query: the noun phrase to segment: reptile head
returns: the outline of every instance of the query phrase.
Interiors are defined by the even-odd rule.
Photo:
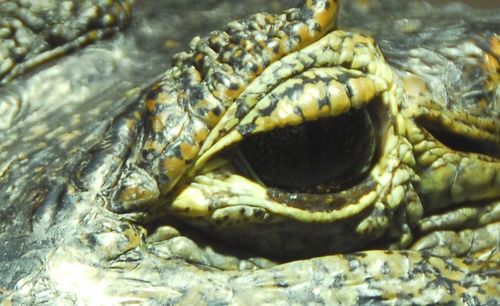
[[[193,40],[189,51],[176,56],[173,68],[144,95],[145,115],[144,139],[139,143],[140,156],[132,158],[138,166],[121,175],[110,208],[116,211],[141,210],[141,218],[161,220],[161,216],[173,215],[213,236],[255,252],[275,257],[292,258],[365,249],[370,247],[407,248],[424,232],[421,223],[433,214],[446,214],[441,218],[450,219],[449,214],[459,209],[498,199],[500,187],[498,103],[498,37],[490,36],[488,48],[482,48],[478,41],[457,39],[432,49],[402,49],[399,57],[389,58],[389,65],[374,38],[352,32],[330,29],[334,26],[338,9],[338,1],[305,1],[302,6],[279,15],[258,14],[243,21],[230,23],[226,30]],[[446,79],[448,71],[462,69],[461,76],[452,80]],[[432,64],[417,60],[427,57],[436,59]],[[450,92],[451,88],[460,88],[463,94]]]
[[[258,14],[229,24],[226,29],[192,41],[188,50],[175,56],[172,67],[152,81],[130,91],[129,83],[146,82],[149,67],[165,59],[163,53],[151,60],[140,34],[166,31],[165,22],[157,1],[141,1],[154,15],[137,10],[131,30],[112,40],[78,52],[54,64],[37,68],[43,62],[76,49],[122,27],[129,16],[132,1],[86,0],[54,5],[53,1],[21,1],[0,2],[1,36],[11,46],[31,27],[30,20],[44,25],[33,30],[34,38],[25,40],[27,48],[0,49],[6,60],[0,64],[0,107],[8,110],[0,139],[0,299],[9,304],[43,304],[52,299],[66,303],[218,304],[294,304],[447,303],[494,304],[498,301],[499,173],[499,65],[498,16],[449,8],[439,12],[418,1],[347,1],[337,23],[338,0],[308,0],[280,15]],[[66,36],[50,37],[69,13],[74,13]],[[247,7],[265,0],[224,2]],[[149,17],[162,20],[150,31]],[[37,18],[20,21],[31,10]],[[61,12],[45,14],[44,8]],[[164,68],[149,70],[153,75]]]

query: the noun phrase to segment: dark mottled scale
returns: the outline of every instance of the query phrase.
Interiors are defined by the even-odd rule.
[[[304,3],[303,7],[293,9],[282,15],[257,14],[246,20],[231,22],[223,32],[214,32],[206,37],[193,39],[188,52],[182,52],[174,57],[172,71],[168,71],[156,87],[165,90],[164,100],[157,103],[155,99],[146,101],[146,120],[151,121],[146,125],[144,147],[157,148],[149,152],[150,159],[141,161],[140,164],[154,177],[167,177],[168,186],[159,186],[165,193],[185,170],[190,161],[181,159],[173,160],[169,152],[182,149],[193,154],[199,150],[210,128],[216,123],[225,110],[239,95],[250,82],[271,63],[302,46],[296,43],[311,42],[322,36],[336,13],[336,7],[325,5],[331,1],[316,1],[313,7],[308,7],[309,3]],[[180,112],[187,114],[174,143],[169,129],[159,130],[151,127],[162,125],[172,111],[171,108],[183,110]],[[311,20],[320,15],[324,24],[319,32],[316,20]],[[305,34],[304,39],[290,40],[289,37],[298,37]]]

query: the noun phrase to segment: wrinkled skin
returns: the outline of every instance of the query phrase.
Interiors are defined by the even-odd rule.
[[[128,21],[92,39],[69,45],[62,39],[63,52],[48,56],[56,65],[22,65],[37,55],[36,51],[18,59],[20,66],[3,75],[0,99],[3,109],[0,160],[0,243],[0,296],[4,304],[100,303],[199,304],[278,303],[351,304],[441,303],[494,304],[499,300],[498,282],[499,192],[500,188],[499,143],[499,37],[500,19],[493,14],[451,7],[440,12],[419,3],[370,2],[370,6],[356,1],[343,4],[336,28],[346,32],[332,32],[329,37],[351,37],[350,31],[364,35],[354,38],[380,69],[362,68],[348,60],[341,65],[350,71],[336,70],[338,65],[330,63],[326,73],[351,89],[350,102],[379,115],[380,156],[368,173],[371,180],[357,197],[351,188],[339,195],[353,205],[330,209],[324,197],[291,201],[288,193],[268,193],[261,185],[235,171],[216,147],[234,147],[242,139],[210,135],[205,146],[185,163],[186,168],[170,168],[158,175],[147,160],[134,157],[155,139],[164,144],[166,136],[148,126],[149,115],[163,113],[158,96],[150,94],[162,86],[177,95],[178,78],[165,59],[179,41],[183,50],[186,44],[182,35],[152,33],[142,30],[156,25],[145,1],[128,30],[111,40],[95,42],[127,25]],[[245,219],[230,214],[224,220],[202,205],[224,197],[241,211],[266,203],[270,209]],[[314,57],[327,49],[320,38],[333,28],[334,20],[328,20],[311,36],[309,49],[302,43],[284,50],[290,63],[296,63],[295,49]],[[216,100],[223,103],[221,118],[202,117],[209,131],[221,131],[221,123],[229,122],[233,104],[243,103],[230,95]],[[262,68],[262,75],[247,78],[253,86],[269,83],[281,66]],[[173,62],[175,67],[191,67],[189,51]],[[316,85],[319,72],[309,69],[296,75],[308,76]],[[94,42],[98,47],[83,49],[60,59],[52,59]],[[191,130],[185,129],[174,137],[187,144]],[[317,246],[314,240],[335,237],[335,243]],[[267,1],[270,10],[281,11],[286,5]],[[175,110],[169,118],[176,119],[189,110]],[[277,221],[265,222],[257,217],[267,213]],[[306,214],[311,207],[322,207],[319,214]],[[212,8],[218,12],[231,11],[221,4]],[[375,38],[381,51],[375,47],[367,35]],[[277,126],[262,124],[260,128],[270,130]],[[331,98],[332,110],[341,101]],[[207,18],[216,28],[224,25]],[[365,78],[364,82],[353,84],[355,78]],[[341,61],[332,56],[326,62]],[[88,69],[74,70],[76,64]],[[344,249],[337,245],[352,243]],[[341,116],[333,112],[326,117]]]

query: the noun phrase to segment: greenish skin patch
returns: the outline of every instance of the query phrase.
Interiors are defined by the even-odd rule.
[[[20,302],[47,303],[47,296],[69,303],[84,302],[205,304],[272,303],[362,304],[367,302],[424,304],[454,302],[485,304],[498,302],[498,256],[500,179],[498,106],[499,76],[499,35],[489,31],[456,39],[434,49],[402,49],[396,56],[391,45],[378,46],[368,33],[335,29],[338,1],[304,1],[303,5],[279,15],[261,14],[230,23],[226,30],[193,39],[188,51],[175,55],[172,67],[153,83],[129,92],[128,102],[90,144],[88,152],[70,151],[79,157],[67,166],[69,177],[58,190],[46,182],[35,189],[33,235],[58,240],[39,265],[1,291],[3,303]],[[372,118],[377,144],[377,156],[368,167],[365,177],[344,190],[319,194],[292,193],[267,187],[255,177],[242,175],[234,166],[230,153],[249,136],[324,118],[339,117],[353,109],[362,110]],[[37,152],[2,157],[1,179],[13,200],[17,194],[8,181],[23,159],[34,160]],[[464,70],[460,80],[442,78],[439,69],[454,63]],[[461,82],[467,94],[442,93],[442,84],[451,88]],[[58,133],[62,149],[72,148],[72,135]],[[34,179],[43,176],[43,167],[33,168]],[[458,140],[448,142],[440,135],[458,135]],[[3,146],[11,151],[15,146],[8,143]],[[416,30],[402,27],[401,32]]]

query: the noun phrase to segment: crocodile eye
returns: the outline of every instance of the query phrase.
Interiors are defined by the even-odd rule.
[[[246,139],[239,145],[240,157],[236,163],[237,168],[246,175],[259,180],[268,187],[273,187],[290,192],[325,193],[347,189],[363,178],[372,164],[375,153],[376,142],[373,124],[369,114],[366,110],[354,110],[337,117],[328,118],[278,129],[269,132],[252,135]]]

